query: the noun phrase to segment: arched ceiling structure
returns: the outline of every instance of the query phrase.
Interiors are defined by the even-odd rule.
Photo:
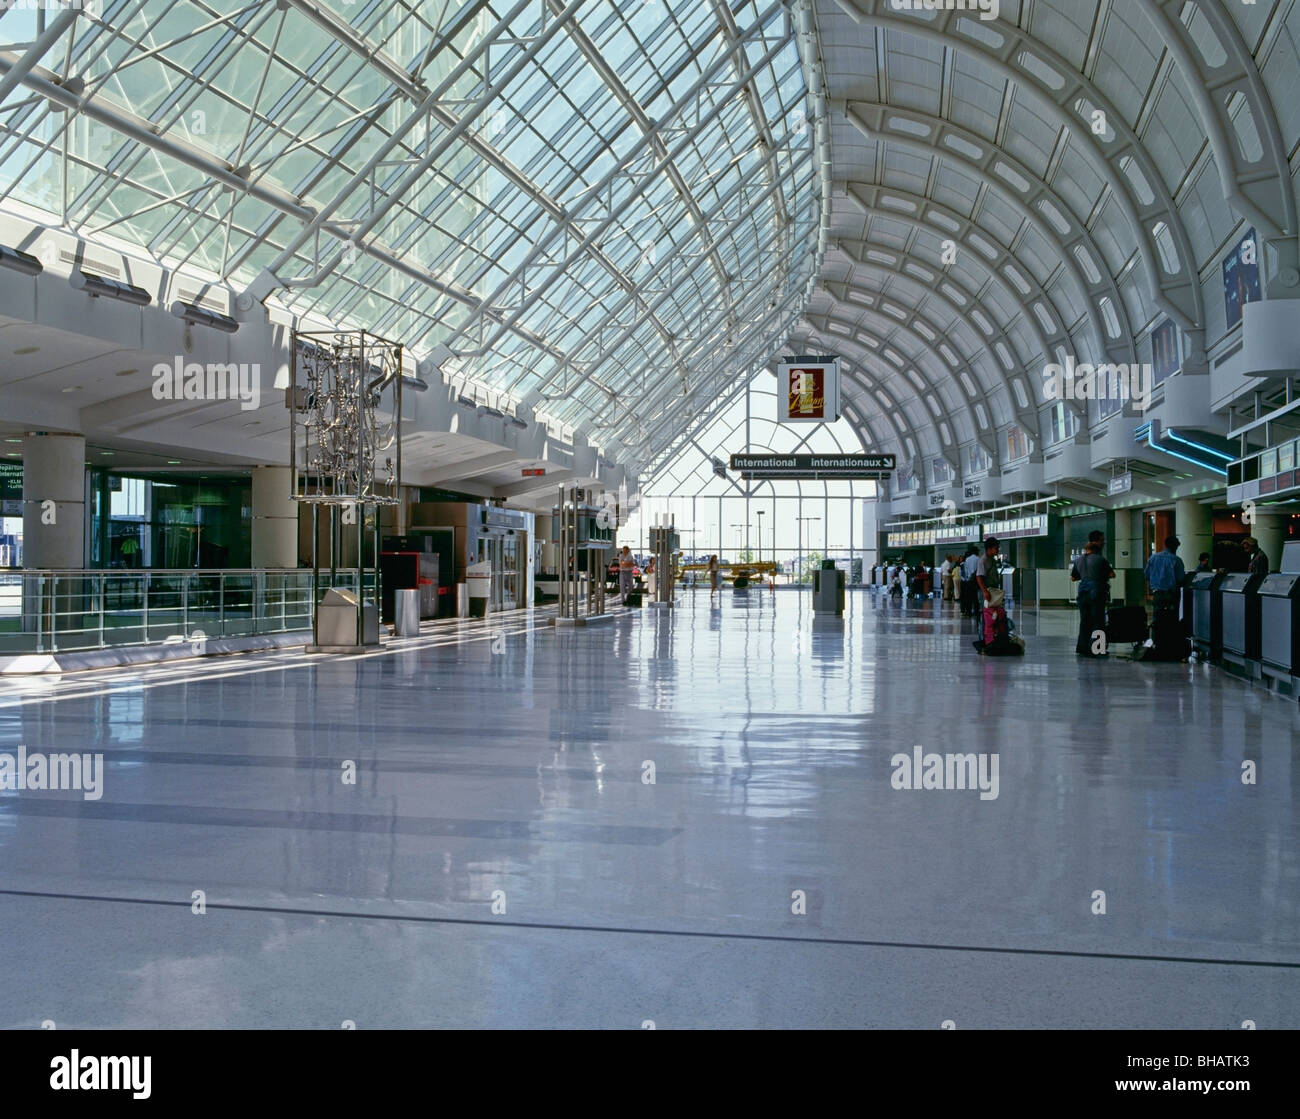
[[[1270,277],[1295,266],[1297,245],[1295,162],[1300,126],[1294,94],[1300,74],[1300,9],[1290,0],[1245,5],[1217,0],[1008,0],[984,4],[913,0],[814,0],[812,27],[824,76],[820,109],[829,118],[833,186],[826,256],[811,303],[791,342],[806,352],[840,352],[849,364],[847,397],[877,423],[861,426],[864,441],[895,438],[902,457],[955,459],[961,444],[977,444],[997,457],[1000,432],[1014,423],[1043,446],[1043,367],[1071,355],[1079,362],[1134,362],[1139,341],[1168,316],[1183,335],[1183,372],[1205,372],[1207,351],[1225,333],[1217,263],[1240,229],[1254,226],[1268,252]],[[1086,405],[1067,401],[1080,424],[1088,425]]]
[[[997,460],[1012,424],[1041,452],[1049,424],[1041,372],[1052,361],[1133,363],[1166,317],[1179,328],[1183,373],[1203,373],[1225,330],[1218,265],[1236,235],[1254,227],[1264,248],[1269,295],[1296,295],[1300,0],[444,0],[101,0],[66,11],[0,4],[0,210],[30,215],[89,240],[109,238],[227,293],[239,318],[279,311],[316,326],[362,327],[401,341],[463,396],[501,411],[535,412],[646,473],[665,462],[759,370],[793,349],[843,355],[845,413],[867,446],[960,465],[964,447]],[[1073,428],[1089,426],[1087,405],[1068,402]]]

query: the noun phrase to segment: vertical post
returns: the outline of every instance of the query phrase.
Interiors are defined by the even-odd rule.
[[[98,577],[98,594],[97,598],[98,614],[98,648],[104,648],[105,584],[106,575],[101,571]]]
[[[311,502],[313,543],[312,547],[313,565],[313,571],[310,595],[313,640],[314,644],[319,640],[318,629],[318,595],[319,573],[319,503]]]
[[[363,551],[364,519],[365,505],[359,501],[356,507],[356,539],[357,561],[358,597],[357,630],[357,646],[364,644],[365,629],[364,625],[365,609],[364,584],[365,567]]]

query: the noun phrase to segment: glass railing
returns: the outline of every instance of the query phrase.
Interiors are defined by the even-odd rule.
[[[356,591],[356,572],[339,572],[333,580],[323,571],[313,595],[311,571],[291,570],[148,570],[0,571],[0,655],[67,652],[133,645],[164,644],[311,630],[313,602],[330,586]],[[375,601],[373,576],[364,578],[364,599]]]

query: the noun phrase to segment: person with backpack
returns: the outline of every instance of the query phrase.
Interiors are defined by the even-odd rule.
[[[993,589],[1001,590],[999,577],[1000,565],[998,555],[1000,543],[996,537],[989,536],[984,542],[984,554],[978,557],[975,572],[975,579],[977,586],[978,605],[981,610],[988,606]]]
[[[1080,627],[1076,645],[1076,654],[1083,657],[1105,656],[1105,653],[1094,654],[1092,650],[1093,633],[1100,631],[1105,632],[1106,606],[1109,596],[1109,583],[1116,571],[1102,553],[1104,534],[1095,530],[1090,533],[1086,551],[1076,559],[1071,571],[1071,580],[1079,584],[1077,600],[1080,617]]]
[[[1004,592],[1001,588],[993,588],[989,593],[982,614],[981,638],[973,644],[980,655],[999,656],[1016,656],[1024,654],[1025,644],[1022,638],[1014,634],[1014,629],[1005,609]]]

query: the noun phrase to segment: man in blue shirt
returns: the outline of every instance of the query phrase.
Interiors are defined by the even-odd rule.
[[[1152,631],[1157,659],[1185,659],[1186,643],[1179,616],[1179,603],[1186,576],[1184,565],[1176,553],[1180,543],[1177,537],[1171,536],[1165,539],[1163,551],[1153,554],[1146,567],[1145,576],[1153,598],[1154,612]]]
[[[1148,562],[1145,573],[1149,589],[1155,599],[1157,609],[1159,610],[1163,595],[1168,600],[1177,601],[1177,593],[1185,581],[1185,567],[1176,552],[1181,543],[1176,536],[1166,537],[1163,551],[1154,553]]]

